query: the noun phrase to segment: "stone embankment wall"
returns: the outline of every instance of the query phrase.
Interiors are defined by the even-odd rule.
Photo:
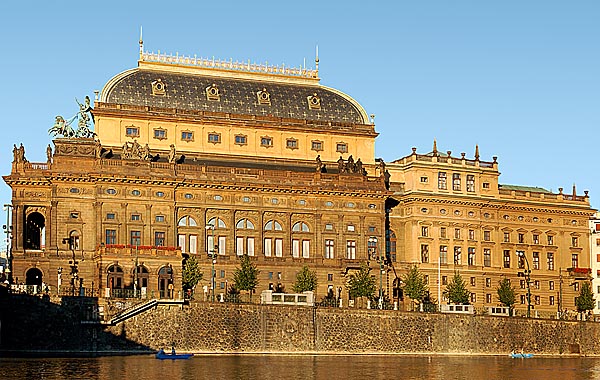
[[[142,346],[156,349],[174,346],[180,351],[203,352],[367,353],[456,353],[505,354],[513,350],[531,352],[539,354],[571,354],[595,355],[600,353],[600,323],[499,317],[415,313],[409,312],[278,306],[246,305],[235,305],[212,303],[194,303],[183,306],[160,306],[112,327],[106,331]]]

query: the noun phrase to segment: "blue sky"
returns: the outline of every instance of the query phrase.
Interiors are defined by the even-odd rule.
[[[0,4],[1,79],[0,104],[3,137],[0,141],[0,173],[9,174],[13,143],[24,143],[29,161],[45,162],[45,148],[52,138],[47,133],[57,115],[72,117],[77,111],[76,98],[92,97],[114,75],[137,64],[139,28],[143,26],[146,50],[277,64],[314,66],[315,45],[319,46],[321,84],[343,90],[362,104],[369,114],[375,114],[376,130],[381,134],[376,143],[376,155],[388,161],[410,154],[412,146],[422,153],[430,151],[434,137],[440,150],[473,157],[476,143],[484,161],[498,155],[501,183],[544,187],[555,192],[562,186],[569,194],[574,183],[580,193],[589,189],[593,207],[600,206],[600,182],[595,167],[600,107],[600,1],[505,0],[501,1],[345,1],[314,2],[286,1],[271,2],[199,1],[90,2],[6,1]],[[9,187],[0,185],[0,202],[10,202]]]

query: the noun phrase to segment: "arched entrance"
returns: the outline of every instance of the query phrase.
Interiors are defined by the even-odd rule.
[[[37,268],[30,268],[26,273],[26,280],[25,284],[28,285],[34,285],[41,286],[43,281],[43,275],[41,271]]]
[[[38,212],[32,212],[31,214],[27,215],[25,228],[24,241],[24,248],[26,249],[39,250],[43,248],[44,242],[45,219],[43,215]]]
[[[108,268],[107,273],[107,288],[111,289],[111,294],[115,297],[119,297],[124,284],[124,274],[123,270],[119,265],[113,264]]]
[[[158,275],[158,281],[160,298],[172,298],[173,296],[174,283],[173,282],[173,270],[171,266],[165,266],[160,269]]]

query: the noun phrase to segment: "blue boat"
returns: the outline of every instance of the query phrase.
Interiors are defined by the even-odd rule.
[[[176,354],[174,350],[173,349],[171,354],[166,353],[163,349],[161,349],[155,354],[156,359],[164,360],[165,359],[175,360],[180,359],[188,359],[194,355],[192,354]]]
[[[534,354],[530,353],[515,353],[513,352],[509,355],[513,358],[531,358],[535,355]]]

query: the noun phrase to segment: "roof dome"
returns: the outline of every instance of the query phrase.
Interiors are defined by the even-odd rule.
[[[288,80],[283,76],[266,75],[262,76],[255,74],[235,77],[237,73],[217,71],[218,76],[205,69],[195,72],[191,70],[179,72],[166,65],[159,65],[155,67],[145,67],[141,62],[140,67],[126,71],[114,77],[107,83],[102,91],[101,101],[107,103],[125,104],[197,111],[220,112],[234,114],[256,115],[352,124],[369,124],[369,119],[364,109],[351,97],[337,90],[320,85],[317,81]]]

